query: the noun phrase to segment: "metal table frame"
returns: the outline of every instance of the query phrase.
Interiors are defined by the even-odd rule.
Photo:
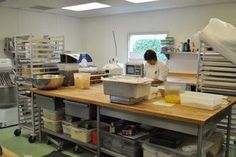
[[[145,124],[150,125],[156,127],[162,128],[175,131],[197,136],[197,157],[202,157],[202,149],[203,137],[207,131],[209,131],[213,126],[226,117],[228,117],[227,135],[226,142],[226,153],[225,157],[229,157],[229,145],[230,137],[231,119],[232,107],[228,108],[225,112],[220,113],[210,120],[203,125],[199,125],[191,123],[178,121],[169,119],[146,115],[132,112],[125,112],[125,111],[108,108],[107,107],[97,106],[97,126],[100,126],[100,115],[103,115],[112,117],[131,121]],[[97,132],[98,139],[97,150],[97,157],[100,157],[101,148],[100,143],[100,127],[98,127]],[[113,155],[116,156],[113,152],[109,152],[108,151],[109,155]]]

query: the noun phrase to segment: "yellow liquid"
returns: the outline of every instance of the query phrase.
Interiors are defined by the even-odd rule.
[[[79,88],[84,89],[89,88],[90,84],[90,80],[86,78],[83,78],[75,77],[75,86]]]
[[[165,96],[165,102],[170,103],[180,104],[180,96],[176,94],[169,94]]]

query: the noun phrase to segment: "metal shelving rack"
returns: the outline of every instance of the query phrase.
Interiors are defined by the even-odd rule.
[[[213,49],[205,43],[201,41],[201,52],[199,53],[198,60],[198,66],[197,85],[196,87],[197,91],[209,93],[220,94],[228,96],[236,96],[236,65],[231,62],[224,57],[218,52]],[[236,107],[235,104],[232,108],[231,129],[231,136],[235,136],[236,138]],[[218,128],[226,133],[226,128],[228,120],[227,119],[223,119],[217,126],[218,126]]]
[[[15,136],[19,136],[21,134],[21,130],[25,129],[30,131],[30,135],[28,139],[29,142],[32,143],[36,141],[36,137],[41,135],[39,131],[41,120],[41,111],[36,105],[33,100],[34,99],[33,94],[29,91],[33,86],[31,82],[31,78],[35,75],[48,74],[58,74],[58,69],[56,63],[60,61],[58,57],[64,50],[64,37],[59,38],[62,40],[54,41],[53,37],[46,36],[40,37],[35,37],[32,35],[24,35],[20,36],[14,36],[15,50],[15,60],[16,82],[17,103],[18,109],[18,128],[14,131]]]

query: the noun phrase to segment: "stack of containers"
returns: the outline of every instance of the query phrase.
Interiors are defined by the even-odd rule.
[[[165,54],[169,53],[173,53],[175,51],[174,44],[174,37],[166,37],[165,40],[161,40],[161,52]]]
[[[45,128],[55,132],[62,132],[62,121],[64,118],[64,109],[54,110],[43,109],[43,113],[44,127]]]
[[[86,143],[88,143],[92,142],[92,133],[96,131],[96,121],[88,120],[89,121],[80,122],[80,124],[76,123],[72,123],[74,124],[72,125],[70,133],[71,133],[71,138],[72,138],[79,141]],[[84,124],[81,124],[82,123]]]

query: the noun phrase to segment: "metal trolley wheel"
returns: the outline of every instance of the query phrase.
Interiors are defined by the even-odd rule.
[[[29,136],[28,141],[30,143],[35,143],[36,139],[36,136]]]
[[[20,136],[21,134],[21,129],[16,129],[14,132],[15,137],[16,136]]]
[[[73,152],[76,153],[82,153],[83,151],[83,149],[77,145],[73,148]]]

